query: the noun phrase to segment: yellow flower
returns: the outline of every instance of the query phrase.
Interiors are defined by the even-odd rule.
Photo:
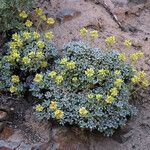
[[[16,33],[12,35],[12,39],[15,41],[16,41],[20,40],[20,36]]]
[[[46,15],[42,15],[40,18],[44,21],[48,20],[47,19]]]
[[[117,96],[118,95],[118,91],[116,87],[115,87],[110,90],[111,96]]]
[[[50,17],[51,18],[47,18],[47,24],[52,25],[56,22],[55,21],[54,19]]]
[[[142,86],[145,88],[147,88],[149,85],[148,79],[147,81],[146,79],[142,82]]]
[[[81,30],[80,28],[80,34],[84,37],[87,35],[88,31],[86,28],[82,28]]]
[[[56,84],[60,84],[63,80],[63,76],[59,75],[60,76],[57,76],[55,80]]]
[[[17,91],[17,87],[13,86],[10,87],[10,92],[13,93],[15,93]]]
[[[28,19],[25,23],[26,26],[28,27],[32,27],[33,24],[34,23],[29,20]]]
[[[34,39],[36,39],[40,38],[40,34],[39,33],[34,31],[33,34]]]
[[[16,49],[17,45],[16,42],[11,42],[10,41],[9,46],[11,49]]]
[[[22,62],[25,64],[29,64],[31,61],[32,60],[28,57],[26,56],[22,58]]]
[[[114,85],[117,87],[121,87],[121,86],[123,82],[123,80],[121,79],[116,79],[116,82],[115,80]]]
[[[36,56],[38,59],[42,59],[44,57],[44,53],[42,51],[38,51],[36,54]]]
[[[17,41],[16,42],[17,46],[20,47],[23,45],[23,41],[21,39]]]
[[[121,75],[121,71],[119,70],[115,70],[114,74],[117,76],[120,76]]]
[[[45,43],[42,41],[38,41],[37,44],[38,47],[42,49],[45,47]]]
[[[91,68],[90,68],[86,70],[85,73],[88,77],[92,77],[94,74],[94,70]]]
[[[23,31],[23,37],[26,39],[24,40],[29,40],[27,39],[31,38],[31,36],[29,32],[25,31],[24,33]]]
[[[144,78],[146,75],[147,74],[143,71],[139,71],[138,74],[138,75],[140,78]]]
[[[11,81],[14,83],[18,83],[20,81],[19,76],[15,75],[14,74],[11,78]]]
[[[114,99],[112,96],[107,96],[106,101],[105,99],[106,103],[111,104],[113,103]]]
[[[73,82],[77,82],[78,78],[77,77],[73,77],[72,80]]]
[[[132,44],[133,43],[129,40],[125,40],[124,45],[129,48]]]
[[[84,117],[86,117],[88,114],[88,109],[87,111],[85,107],[81,107],[79,110],[80,115]]]
[[[20,54],[17,50],[13,50],[11,53],[12,58],[15,60],[16,59],[17,61],[20,57]]]
[[[126,59],[125,53],[122,53],[118,55],[119,60],[121,61],[125,61]]]
[[[64,112],[61,110],[56,110],[54,113],[56,119],[62,119],[64,115]]]
[[[24,19],[28,17],[27,13],[25,11],[21,11],[23,12],[20,12],[19,16]]]
[[[88,94],[87,97],[89,99],[93,99],[94,97],[94,95],[92,94]]]
[[[52,78],[56,77],[57,73],[54,71],[52,71],[47,75]]]
[[[29,64],[31,60],[29,57],[26,56],[22,58],[22,62],[25,64]]]
[[[43,77],[41,74],[36,74],[36,75],[34,79],[35,82],[41,82]]]
[[[35,56],[35,52],[31,51],[33,52],[31,52],[28,54],[29,58],[34,58]]]
[[[49,32],[51,31],[45,33],[45,35],[46,39],[51,40],[52,40],[54,36],[53,33],[54,32]]]
[[[55,101],[51,101],[50,108],[52,110],[56,110],[57,108],[57,102]]]
[[[42,61],[41,64],[41,68],[43,68],[47,67],[47,61]]]
[[[140,78],[138,76],[134,75],[131,79],[132,83],[134,83],[135,84],[140,82]]]
[[[90,36],[94,38],[98,38],[99,34],[98,36],[98,32],[99,31],[95,30],[90,32]]]
[[[35,13],[36,11],[36,14],[40,16],[41,15],[43,14],[43,9],[41,8],[36,8]]]
[[[61,71],[61,75],[64,76],[66,75],[66,71]]]
[[[43,106],[39,104],[40,105],[37,105],[35,109],[36,109],[37,112],[41,112],[45,109],[44,108]]]
[[[138,60],[140,58],[144,56],[144,53],[140,51],[132,54],[130,54],[130,59],[134,62]]]
[[[63,58],[62,60],[61,58],[60,64],[63,65],[67,64],[68,59],[67,58]]]
[[[106,76],[108,73],[109,75],[109,70],[105,69],[101,69],[97,72],[99,72],[99,75]]]
[[[71,62],[67,62],[67,64],[66,64],[68,69],[75,69],[76,65],[77,64],[73,61],[69,61]]]
[[[109,36],[111,37],[107,37],[105,41],[107,44],[112,45],[116,43],[116,41],[115,36]]]
[[[101,94],[96,94],[96,100],[98,101],[102,99],[103,95]]]

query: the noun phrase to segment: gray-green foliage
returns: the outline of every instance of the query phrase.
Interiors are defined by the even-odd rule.
[[[29,12],[33,6],[33,4],[34,0],[0,0],[0,33],[3,32],[13,29],[16,29],[21,27],[22,25],[21,21],[18,15],[19,15],[19,11],[25,10],[25,11]]]
[[[87,128],[91,130],[97,129],[107,135],[112,135],[115,129],[119,127],[124,126],[127,120],[127,117],[130,117],[136,114],[136,108],[129,103],[130,97],[131,92],[133,88],[131,81],[131,79],[135,74],[132,66],[122,61],[118,58],[119,52],[111,50],[107,52],[104,52],[97,48],[91,48],[91,47],[79,42],[72,42],[63,48],[64,52],[65,60],[67,57],[67,62],[63,64],[61,60],[57,60],[54,71],[58,74],[53,76],[49,75],[53,72],[49,71],[40,74],[44,77],[41,82],[33,82],[30,86],[30,90],[34,96],[38,97],[42,101],[43,101],[42,105],[45,109],[42,111],[37,113],[37,116],[41,118],[56,118],[55,113],[56,110],[53,110],[49,107],[52,101],[57,102],[57,109],[64,112],[64,117],[58,120],[61,125],[66,123],[79,125],[82,128]],[[113,101],[109,103],[105,101],[110,94],[110,90],[115,87],[116,87],[118,91],[117,95],[113,96]],[[94,70],[94,74],[89,78],[85,73],[88,68],[92,68]],[[89,112],[87,116],[82,116],[79,111],[83,106]],[[115,85],[115,81],[120,78],[123,82],[120,86]],[[75,68],[68,68],[68,63],[75,62]],[[58,76],[60,76],[64,79],[58,84],[57,82]],[[98,100],[95,96],[99,94],[102,95],[102,98]],[[116,70],[122,73],[118,75],[114,75]],[[105,74],[99,74],[99,70],[103,70]],[[89,98],[89,95],[92,95],[92,98]]]
[[[45,70],[49,68],[50,69],[52,68],[54,64],[54,60],[56,60],[58,56],[58,55],[57,51],[52,42],[46,39],[44,34],[43,33],[39,34],[39,38],[35,39],[33,35],[35,33],[32,31],[23,31],[25,32],[21,32],[13,34],[13,36],[17,37],[18,40],[16,42],[13,38],[9,43],[6,44],[6,48],[7,50],[5,55],[1,56],[0,67],[0,90],[7,90],[12,86],[15,84],[11,81],[13,75],[15,75],[19,76],[20,80],[21,81],[14,86],[17,87],[17,93],[19,94],[27,89],[28,86],[37,72],[40,72]],[[44,45],[43,49],[38,47],[38,42],[41,41]],[[25,39],[25,35],[28,35],[28,39]],[[13,49],[12,47],[13,44]]]

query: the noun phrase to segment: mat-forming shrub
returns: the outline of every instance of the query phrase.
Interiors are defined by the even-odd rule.
[[[14,29],[20,29],[20,28],[22,25],[21,20],[18,15],[19,13],[19,11],[23,10],[30,11],[33,7],[34,0],[0,0],[0,32],[3,32]]]
[[[129,64],[124,61],[125,56],[123,54],[113,50],[111,50],[104,52],[97,48],[92,48],[84,43],[78,42],[70,42],[64,49],[64,56],[61,60],[57,61],[55,69],[42,73],[36,75],[33,82],[30,87],[32,92],[34,96],[38,97],[43,103],[36,106],[37,116],[41,118],[53,118],[58,120],[61,125],[66,123],[79,125],[81,128],[85,128],[93,130],[96,129],[103,133],[107,135],[112,135],[115,129],[119,127],[124,126],[126,122],[128,117],[135,115],[137,111],[135,107],[130,104],[129,103],[133,89],[135,84],[140,84],[145,74],[142,72],[137,72],[133,66]],[[38,81],[36,80],[37,76],[42,77]]]
[[[57,56],[57,51],[48,37],[53,36],[51,32],[47,32],[43,34],[44,33],[41,34],[35,31],[23,31],[25,32],[16,33],[12,35],[12,41],[8,43],[7,47],[7,54],[3,57],[2,57],[0,69],[1,89],[9,89],[11,93],[19,93],[22,91],[24,91],[32,79],[35,74],[37,73],[45,70],[45,68],[52,68],[53,63]]]

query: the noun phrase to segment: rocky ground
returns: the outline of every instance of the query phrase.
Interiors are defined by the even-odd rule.
[[[103,136],[95,131],[91,133],[85,131],[81,131],[76,127],[64,127],[60,126],[56,123],[49,121],[39,121],[34,116],[32,107],[34,104],[31,98],[13,98],[6,95],[1,95],[0,106],[0,150],[133,150],[150,150],[150,86],[147,90],[139,92],[134,99],[134,103],[139,109],[139,113],[137,117],[129,121],[127,126],[119,132],[118,130],[113,137],[109,138]],[[143,61],[138,62],[139,69],[144,69],[147,73],[150,82],[150,0],[50,0],[40,0],[40,5],[47,11],[45,12],[56,18],[57,22],[52,29],[55,34],[55,41],[58,47],[62,47],[63,44],[73,40],[80,40],[79,31],[81,27],[86,27],[90,30],[94,29],[98,30],[100,34],[99,38],[95,41],[95,45],[99,46],[103,49],[105,49],[104,41],[106,36],[115,35],[117,39],[117,44],[113,47],[123,52],[130,53],[140,50],[145,53],[145,57]],[[125,38],[133,40],[133,44],[130,50],[126,50],[123,46],[123,42]]]

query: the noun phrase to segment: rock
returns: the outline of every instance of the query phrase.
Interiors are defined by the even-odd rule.
[[[81,12],[75,9],[71,8],[66,8],[61,10],[57,13],[56,17],[57,19],[60,23],[61,23],[71,20],[74,18],[75,18],[81,15]]]
[[[145,3],[149,1],[147,0],[129,0],[129,2],[137,4]]]
[[[117,131],[112,137],[114,140],[120,143],[124,143],[128,140],[130,139],[133,134],[133,131],[130,127],[126,126],[125,127]]]
[[[13,150],[9,148],[2,146],[4,147],[0,147],[0,150]]]
[[[0,121],[5,121],[8,117],[8,116],[7,112],[3,111],[0,110]]]

